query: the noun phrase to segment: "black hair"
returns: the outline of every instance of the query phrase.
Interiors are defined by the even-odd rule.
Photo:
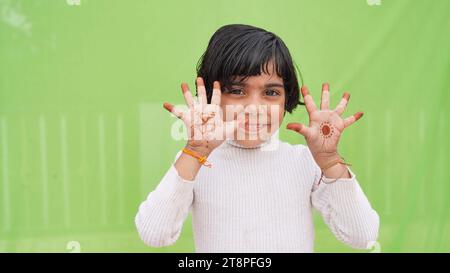
[[[238,76],[241,83],[251,76],[261,75],[262,72],[268,74],[269,68],[269,62],[272,61],[274,69],[279,77],[283,79],[285,94],[285,110],[291,113],[299,105],[305,105],[300,101],[299,90],[299,85],[296,73],[296,67],[293,62],[288,49],[282,40],[276,35],[263,29],[248,25],[236,24],[232,24],[223,26],[216,31],[211,38],[206,50],[198,62],[197,67],[197,76],[203,78],[207,93],[208,102],[210,103],[212,95],[213,81],[219,81],[223,89],[228,87]],[[300,80],[302,80],[300,72]]]

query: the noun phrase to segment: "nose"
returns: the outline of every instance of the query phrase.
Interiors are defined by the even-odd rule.
[[[268,119],[268,106],[264,104],[256,104],[258,105],[253,104],[249,104],[245,106],[244,111],[246,122],[254,124],[255,123],[266,123]]]
[[[263,115],[263,114],[267,113],[267,105],[257,104],[247,104],[244,109],[245,114],[252,116],[253,115]]]

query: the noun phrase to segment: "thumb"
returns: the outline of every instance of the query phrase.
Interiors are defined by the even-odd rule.
[[[309,128],[306,126],[300,123],[290,123],[285,127],[289,130],[296,131],[298,133],[302,135],[306,138],[308,137],[309,133]]]
[[[163,105],[164,108],[178,118],[183,120],[184,116],[183,113],[184,115],[183,111],[173,105],[169,103],[165,102]]]
[[[225,133],[225,139],[227,139],[234,138],[234,134],[239,127],[240,125],[245,123],[245,118],[242,116],[238,116],[237,118],[230,121],[228,121],[224,123]]]
[[[234,134],[237,129],[239,125],[242,121],[239,119],[235,120],[234,120],[227,122],[224,123],[224,133],[225,139],[233,138],[234,136]]]

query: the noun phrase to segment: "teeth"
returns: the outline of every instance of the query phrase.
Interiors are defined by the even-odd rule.
[[[259,125],[249,124],[245,126],[247,127],[246,128],[250,131],[258,131],[262,128],[266,126],[265,124],[263,125],[264,124]]]

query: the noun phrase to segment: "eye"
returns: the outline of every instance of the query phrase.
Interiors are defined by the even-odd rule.
[[[239,95],[243,95],[244,93],[242,89],[229,89],[231,90],[227,90],[226,93],[228,94]]]
[[[265,92],[266,97],[267,96],[279,96],[280,94],[278,91],[271,89],[267,90]]]

